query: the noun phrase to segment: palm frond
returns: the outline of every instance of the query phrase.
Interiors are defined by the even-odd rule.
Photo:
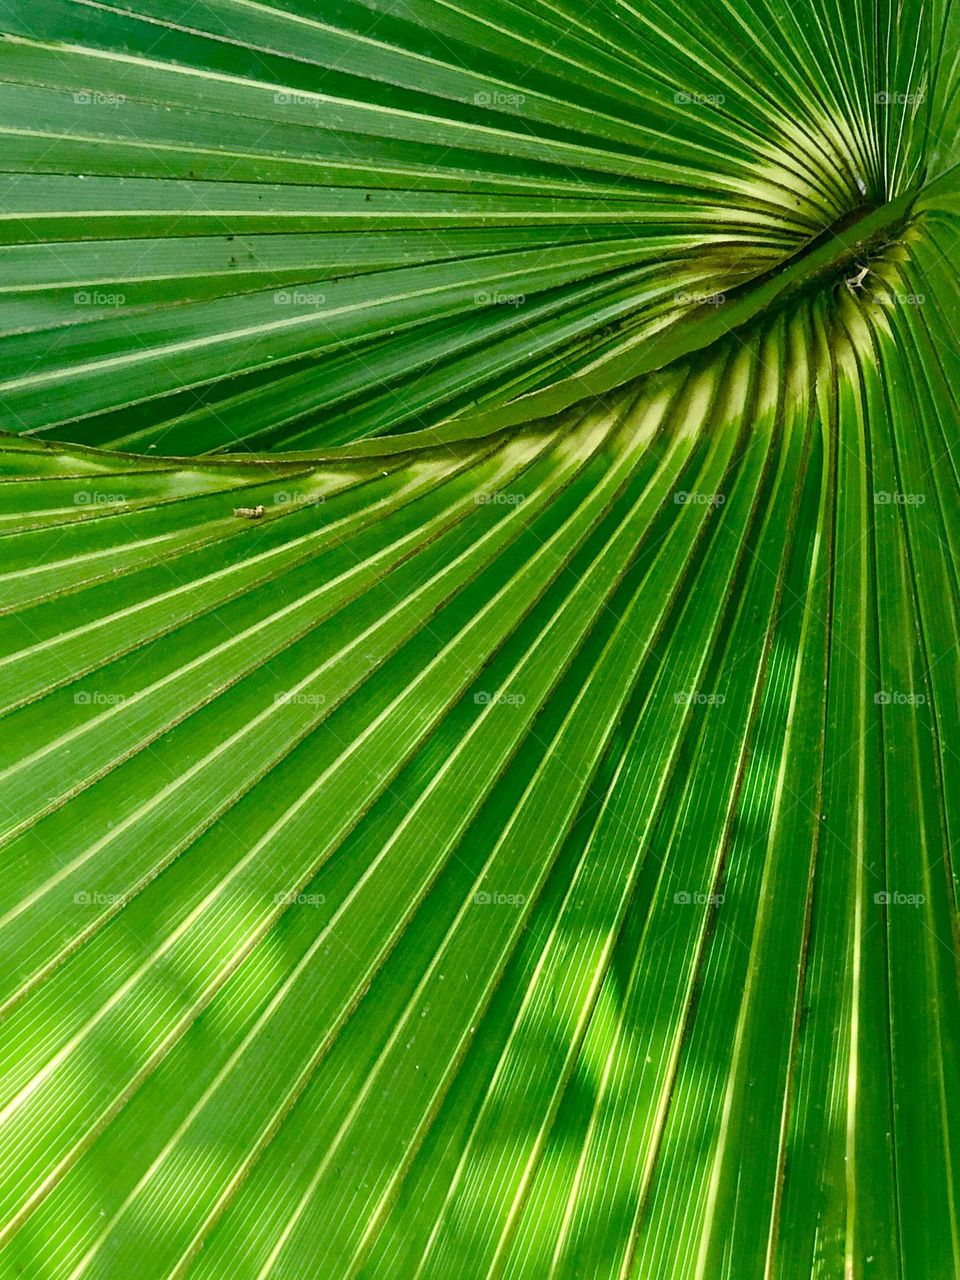
[[[958,17],[948,4],[700,0],[695,9],[539,0],[341,0],[337,4],[41,0],[4,18],[0,63],[0,666],[0,1270],[43,1280],[369,1278],[903,1280],[960,1275],[956,1205],[960,1075],[956,847],[960,826],[958,354]]]

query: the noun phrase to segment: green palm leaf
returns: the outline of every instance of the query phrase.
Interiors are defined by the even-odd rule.
[[[960,829],[958,354],[958,19],[950,4],[701,0],[692,13],[657,4],[339,0],[336,4],[38,0],[0,20],[0,715],[0,1274],[46,1280],[368,1278],[919,1280],[960,1275],[955,1163],[960,1152],[956,843]]]

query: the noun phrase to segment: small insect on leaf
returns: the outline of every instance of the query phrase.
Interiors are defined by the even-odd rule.
[[[265,513],[265,508],[262,504],[255,507],[240,507],[234,508],[233,512],[234,516],[249,519],[259,519],[263,517]]]

